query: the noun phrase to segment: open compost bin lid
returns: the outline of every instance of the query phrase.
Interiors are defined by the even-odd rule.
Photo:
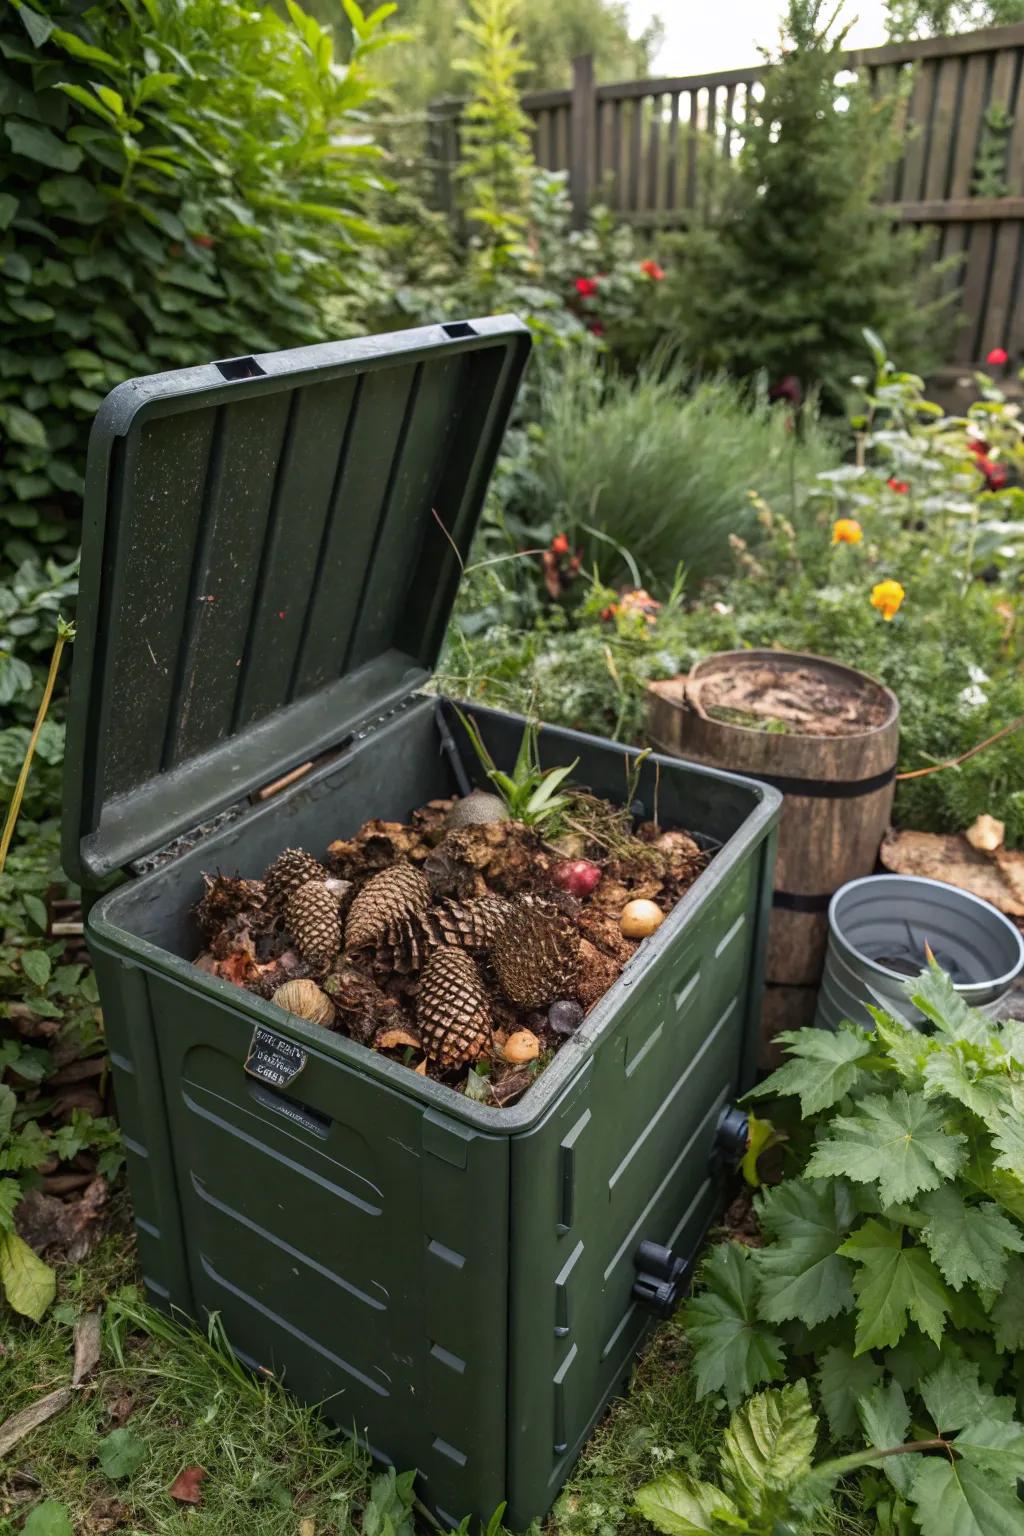
[[[64,861],[68,872],[87,886],[164,845],[306,760],[339,745],[351,731],[425,681],[433,670],[531,341],[521,322],[506,315],[236,359],[130,380],[114,389],[98,411],[89,444],[78,639],[75,647],[65,784]]]

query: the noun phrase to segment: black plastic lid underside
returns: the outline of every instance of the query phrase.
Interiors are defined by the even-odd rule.
[[[82,584],[69,731],[64,862],[87,884],[151,851],[295,765],[336,745],[360,721],[386,708],[427,678],[433,670],[529,346],[528,332],[510,316],[242,359],[130,381],[108,396],[93,428],[87,479]]]

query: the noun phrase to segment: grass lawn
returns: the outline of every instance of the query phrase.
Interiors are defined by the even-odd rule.
[[[228,1536],[336,1536],[359,1528],[378,1536],[401,1536],[430,1527],[402,1480],[373,1468],[360,1450],[272,1382],[256,1380],[236,1364],[222,1341],[169,1321],[145,1305],[139,1291],[125,1201],[112,1231],[83,1265],[62,1270],[56,1303],[40,1326],[23,1323],[7,1311],[0,1318],[0,1420],[70,1382],[76,1318],[102,1308],[104,1321],[101,1361],[61,1412],[26,1435],[0,1462],[0,1534],[20,1532],[27,1515],[49,1499],[60,1503],[69,1521],[36,1513],[29,1536],[97,1536],[103,1532],[179,1534],[185,1519],[191,1532]],[[695,1399],[681,1327],[672,1322],[659,1328],[637,1367],[629,1397],[615,1403],[592,1439],[547,1526],[550,1533],[593,1536],[649,1529],[631,1513],[633,1489],[679,1460],[698,1472],[705,1457],[712,1459],[724,1417],[720,1404]],[[200,1505],[176,1503],[168,1489],[188,1466],[204,1468]],[[861,1536],[867,1528],[852,1515],[836,1514],[821,1526],[822,1536]]]

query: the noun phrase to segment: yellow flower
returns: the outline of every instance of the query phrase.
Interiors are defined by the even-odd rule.
[[[850,518],[840,518],[833,524],[832,537],[832,545],[841,543],[854,544],[861,542],[863,535],[861,525],[857,520]]]
[[[887,622],[891,621],[903,602],[905,590],[897,580],[888,579],[875,585],[871,594],[871,603],[881,614],[883,619]]]

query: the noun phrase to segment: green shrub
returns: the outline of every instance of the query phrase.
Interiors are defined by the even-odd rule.
[[[701,1393],[724,1393],[734,1405],[764,1382],[814,1373],[815,1390],[836,1446],[890,1449],[915,1440],[914,1451],[882,1461],[870,1487],[885,1531],[908,1530],[910,1513],[927,1536],[1020,1531],[1022,1517],[1016,1482],[1024,1462],[1024,1427],[1019,1420],[1021,1367],[1024,1362],[1024,1026],[1011,1020],[1001,1025],[967,1007],[935,965],[906,989],[932,1031],[925,1034],[874,1008],[875,1033],[846,1024],[834,1034],[805,1028],[781,1036],[791,1059],[755,1090],[755,1096],[798,1096],[809,1148],[787,1178],[757,1199],[763,1247],[728,1242],[711,1250],[685,1315]],[[806,1425],[808,1465],[815,1432]]]
[[[806,389],[820,385],[832,407],[840,405],[860,350],[862,328],[868,325],[888,336],[893,347],[923,368],[936,329],[936,306],[922,298],[923,237],[896,227],[878,198],[885,170],[900,150],[896,97],[873,97],[867,82],[844,76],[844,34],[834,29],[838,7],[823,0],[789,0],[781,49],[762,76],[761,93],[747,98],[737,166],[709,217],[683,244],[683,257],[672,280],[679,334],[687,351],[707,368],[724,367],[744,378],[765,370],[773,382],[792,377]]]
[[[343,70],[334,62],[331,35],[289,0],[289,20],[227,0],[133,0],[84,7],[59,0],[15,1],[0,17],[0,267],[4,279],[0,299],[0,534],[3,555],[17,565],[35,544],[54,545],[65,560],[75,553],[86,440],[92,415],[108,388],[128,376],[323,338],[323,296],[346,291],[372,261],[372,231],[361,215],[373,187],[376,152],[366,141],[363,115],[372,97],[365,56],[378,45],[387,5],[367,21],[353,0],[343,0],[355,34],[352,58]]]
[[[510,508],[541,528],[565,532],[573,544],[583,547],[586,563],[598,562],[606,580],[616,582],[638,572],[642,582],[668,585],[680,563],[695,580],[729,566],[729,536],[750,532],[755,518],[750,492],[783,500],[795,516],[794,500],[818,471],[835,461],[836,442],[808,410],[799,435],[785,406],[770,403],[762,390],[747,391],[721,377],[691,384],[681,367],[652,361],[643,366],[634,380],[613,372],[602,374],[581,358],[543,381],[540,425],[511,494]]]

